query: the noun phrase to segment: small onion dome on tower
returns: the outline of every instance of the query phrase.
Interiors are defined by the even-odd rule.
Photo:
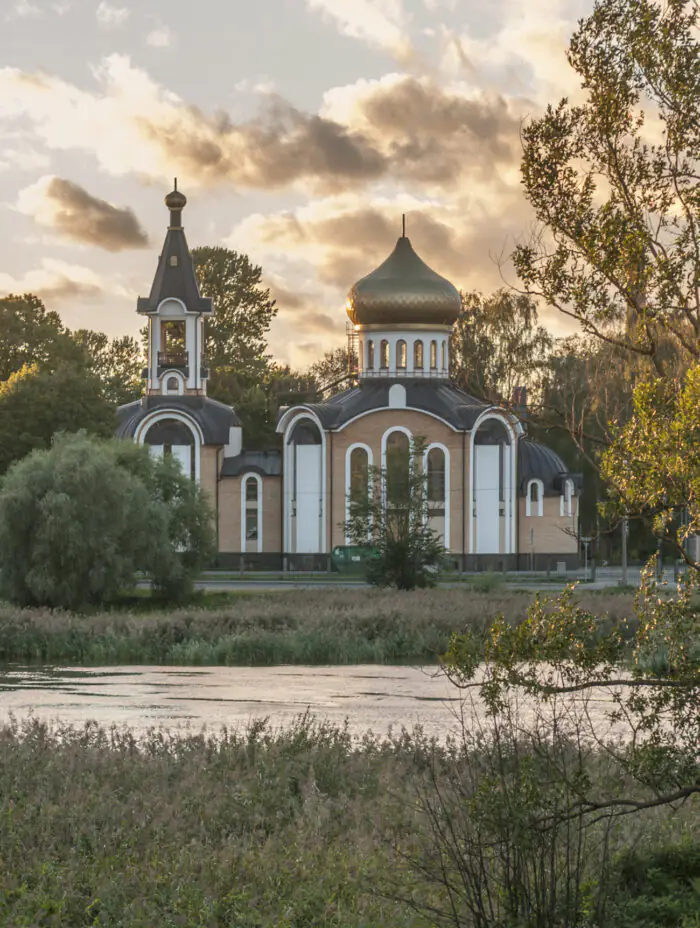
[[[170,211],[170,226],[173,228],[182,228],[181,213],[187,203],[187,199],[185,195],[177,189],[177,179],[174,180],[174,190],[165,197],[165,205]]]
[[[358,281],[350,290],[346,308],[351,321],[355,324],[399,325],[406,324],[433,325],[453,325],[461,310],[460,293],[451,283],[427,266],[413,249],[404,231],[391,255],[376,269]]]

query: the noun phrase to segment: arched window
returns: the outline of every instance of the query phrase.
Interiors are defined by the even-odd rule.
[[[543,484],[541,480],[536,479],[532,479],[527,483],[526,500],[526,516],[543,516]]]
[[[410,451],[410,444],[408,436],[402,431],[395,430],[390,433],[386,442],[386,494],[387,504],[393,508],[406,508],[409,491]]]
[[[397,342],[397,369],[405,370],[407,366],[407,348],[405,340],[401,339]]]
[[[430,370],[437,370],[437,342],[433,339],[430,344]]]
[[[574,485],[571,479],[567,478],[564,482],[563,487],[563,492],[560,498],[560,515],[571,517],[573,510],[573,505]]]
[[[368,340],[367,357],[367,370],[374,370],[375,363],[374,340]]]
[[[445,504],[445,454],[442,448],[434,447],[429,450],[427,456],[427,495],[429,503]]]
[[[350,453],[349,483],[348,494],[351,502],[363,502],[367,499],[369,484],[369,459],[367,450],[362,447],[354,447]]]
[[[258,552],[262,551],[261,500],[261,478],[256,474],[250,474],[244,477],[242,486],[241,541],[242,552]]]
[[[144,442],[149,448],[151,454],[158,457],[172,455],[178,462],[184,474],[192,479],[196,479],[197,471],[197,447],[193,433],[187,425],[175,419],[161,419],[150,427],[145,435]]]
[[[423,361],[423,344],[422,340],[416,340],[414,343],[414,370],[422,370],[424,362]]]
[[[179,383],[178,378],[174,376],[169,376],[166,380],[165,388],[166,387],[165,393],[169,394],[179,394]]]
[[[446,343],[447,342],[443,341],[441,347],[441,352],[442,370],[445,371],[447,366],[446,359]]]
[[[389,342],[386,340],[382,340],[380,346],[380,368],[383,370],[387,370],[389,367]]]

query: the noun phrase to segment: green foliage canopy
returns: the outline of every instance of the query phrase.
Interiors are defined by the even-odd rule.
[[[185,592],[213,549],[212,516],[199,487],[181,473],[176,462],[169,459],[155,461],[145,448],[113,439],[104,442],[83,434],[57,436],[50,450],[35,451],[11,467],[0,488],[0,580],[4,594],[14,603],[75,609],[112,600],[125,588],[132,587],[138,570],[151,573],[155,587],[168,597],[176,598]]]

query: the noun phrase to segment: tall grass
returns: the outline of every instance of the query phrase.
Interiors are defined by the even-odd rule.
[[[516,852],[526,863],[540,845],[510,825],[492,818],[492,797],[502,805],[506,797],[521,805],[530,801],[507,770],[495,789],[493,753],[456,744],[441,747],[416,733],[354,741],[346,731],[302,717],[291,728],[275,731],[258,721],[245,730],[183,736],[155,730],[139,741],[127,730],[104,730],[91,723],[80,729],[50,727],[35,720],[0,728],[0,925],[135,928],[190,926],[248,928],[426,928],[431,910],[450,911],[441,878],[456,875],[455,860],[444,856],[443,831],[436,846],[430,815],[438,801],[459,841],[459,856],[495,894],[494,913],[506,911],[507,892],[514,887],[511,859]],[[652,816],[650,838],[666,841],[693,827],[689,807],[672,816],[657,810]],[[577,854],[576,885],[593,887],[601,872],[601,861],[592,853]],[[624,831],[608,842],[610,854],[639,839],[644,825],[625,818]],[[460,926],[524,925],[525,921],[472,919],[469,905],[459,907],[459,920],[439,923]],[[549,920],[535,897],[530,924],[548,928],[575,924]],[[556,868],[568,863],[565,835],[550,863]],[[583,852],[601,839],[595,828],[582,834]],[[447,795],[457,783],[461,797],[459,809]],[[613,761],[604,753],[598,763],[605,770]],[[503,793],[508,782],[520,792]]]
[[[98,665],[146,663],[151,664],[233,665],[397,663],[432,663],[447,649],[451,634],[469,628],[481,630],[500,612],[515,623],[523,618],[533,594],[495,591],[485,595],[462,589],[439,589],[412,592],[347,590],[298,590],[234,597],[228,605],[209,609],[193,607],[173,611],[123,612],[115,611],[85,616],[49,610],[0,607],[0,662],[87,664]],[[602,600],[594,594],[581,592],[581,604],[607,611],[611,623],[631,616],[633,598],[628,594],[614,594]]]

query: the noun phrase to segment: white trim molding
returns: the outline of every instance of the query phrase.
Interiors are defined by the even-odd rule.
[[[537,478],[533,478],[528,481],[526,489],[526,497],[525,514],[528,518],[533,515],[532,508],[532,500],[531,495],[532,487],[535,486],[538,488],[537,512],[533,514],[541,518],[543,515],[543,507],[544,485],[542,480]]]
[[[443,444],[439,442],[432,442],[425,449],[423,457],[423,469],[426,481],[428,477],[428,455],[431,450],[438,449],[442,451],[444,455],[445,478],[444,483],[444,530],[443,545],[446,550],[450,551],[450,520],[451,498],[450,479],[451,459],[449,449]]]
[[[362,449],[367,453],[368,471],[373,465],[373,453],[370,446],[361,442],[355,442],[348,447],[346,451],[345,466],[345,504],[346,524],[350,516],[351,466],[351,456],[353,451],[357,449]],[[345,537],[346,544],[350,544],[350,539],[346,530]]]
[[[517,448],[517,440],[522,431],[522,427],[519,422],[510,420],[506,413],[496,407],[490,407],[480,414],[472,427],[469,440],[469,484],[468,511],[469,533],[469,554],[475,554],[474,482],[475,470],[475,439],[481,425],[489,419],[494,419],[503,425],[509,437],[509,442],[505,451],[506,457],[504,469],[504,495],[506,526],[504,554],[517,553],[516,516]]]
[[[256,503],[257,509],[257,553],[263,552],[263,535],[262,531],[263,523],[263,483],[262,478],[258,474],[251,472],[245,472],[241,482],[241,553],[245,555],[247,546],[247,504],[246,493],[248,481],[252,480],[256,482],[257,486],[257,499]]]
[[[144,445],[146,436],[151,427],[161,421],[171,419],[182,423],[190,429],[194,438],[195,478],[196,482],[200,483],[200,469],[201,449],[204,443],[203,435],[197,423],[179,410],[159,408],[145,418],[138,426],[134,435],[134,441],[140,445]]]
[[[560,497],[560,517],[572,517],[573,513],[573,499],[575,491],[573,479],[569,478],[565,478],[563,485],[563,491]]]
[[[292,553],[291,520],[291,508],[293,488],[293,467],[297,465],[290,460],[293,447],[288,440],[288,436],[299,421],[306,419],[311,420],[317,427],[320,433],[322,450],[321,467],[321,536],[320,543],[321,553],[325,553],[327,549],[327,446],[326,433],[316,413],[307,406],[295,406],[286,411],[280,419],[276,431],[283,434],[283,472],[284,476],[283,495],[283,516],[284,522],[283,553]]]

